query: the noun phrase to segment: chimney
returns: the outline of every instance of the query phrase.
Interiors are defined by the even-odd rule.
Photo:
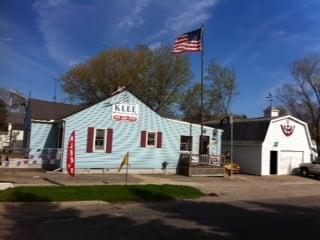
[[[265,109],[264,112],[264,117],[268,118],[272,118],[279,117],[279,115],[280,111],[278,109],[271,107],[269,107]]]

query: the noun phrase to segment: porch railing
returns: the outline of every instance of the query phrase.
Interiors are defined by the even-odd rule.
[[[44,148],[40,149],[24,148],[4,148],[0,150],[0,168],[43,168],[49,170],[53,170],[59,168],[61,163],[62,155],[62,148]]]
[[[183,165],[187,166],[205,165],[215,167],[222,167],[224,164],[224,156],[219,155],[199,154],[181,154],[180,159],[180,163]]]

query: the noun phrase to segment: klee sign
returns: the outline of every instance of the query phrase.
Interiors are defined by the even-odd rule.
[[[114,104],[112,108],[112,120],[117,121],[136,122],[138,121],[138,106],[136,103],[135,105],[129,104]]]

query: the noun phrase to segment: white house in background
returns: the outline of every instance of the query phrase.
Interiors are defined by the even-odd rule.
[[[319,156],[317,151],[317,147],[316,142],[315,140],[312,140],[312,153],[311,153],[313,157],[313,160],[317,157]]]
[[[264,118],[243,119],[235,120],[233,126],[233,137],[234,141],[233,150],[233,160],[240,165],[241,171],[243,173],[258,175],[284,175],[293,173],[298,168],[300,163],[312,161],[313,156],[312,143],[307,123],[304,122],[290,115],[279,116],[279,110],[269,108],[265,112]],[[208,122],[206,125],[219,128],[224,130],[222,142],[222,152],[230,151],[230,124],[223,124],[215,122]]]

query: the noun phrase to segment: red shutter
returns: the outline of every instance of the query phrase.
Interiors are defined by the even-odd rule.
[[[156,143],[157,147],[158,148],[162,148],[162,132],[157,132],[157,145]]]
[[[106,147],[106,153],[112,153],[112,149],[113,135],[113,129],[109,129],[108,127],[107,132]]]
[[[89,153],[93,152],[93,144],[94,138],[93,140],[94,136],[94,129],[93,127],[89,127],[88,129],[87,136],[87,152]]]
[[[140,146],[142,147],[146,147],[146,131],[141,131],[141,139]]]

